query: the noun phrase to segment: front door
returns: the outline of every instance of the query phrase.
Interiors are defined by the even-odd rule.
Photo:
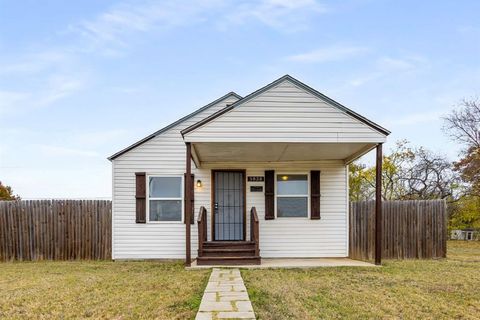
[[[245,240],[245,171],[227,171],[213,170],[213,213],[213,239],[221,241],[240,240]]]

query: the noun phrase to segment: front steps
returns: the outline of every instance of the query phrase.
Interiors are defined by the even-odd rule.
[[[201,253],[199,249],[197,260],[197,265],[258,265],[262,262],[260,256],[255,256],[255,242],[251,241],[208,241],[203,243],[203,249]]]

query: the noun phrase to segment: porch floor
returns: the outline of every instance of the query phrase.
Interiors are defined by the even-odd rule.
[[[361,267],[376,267],[376,265],[367,262],[345,258],[261,258],[261,265],[231,265],[233,266],[225,265],[197,265],[196,260],[192,262],[191,267],[187,267],[186,269],[197,269],[220,268],[247,268],[251,269],[262,268],[305,268],[328,267],[354,266]]]

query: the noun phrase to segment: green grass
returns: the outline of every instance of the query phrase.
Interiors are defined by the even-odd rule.
[[[385,261],[383,268],[349,267],[306,269],[241,270],[257,315],[261,319],[337,319],[341,318],[366,319],[376,318],[397,319],[477,319],[480,312],[480,242],[449,242],[448,259],[434,260]],[[32,262],[0,263],[0,319],[70,319],[74,318],[111,319],[192,319],[196,315],[210,270],[185,271],[182,263],[164,262],[77,262]]]
[[[197,311],[209,274],[209,270],[193,271],[186,271],[182,263],[168,262],[84,262],[32,262],[0,263],[0,319],[82,319],[87,318],[100,319],[193,319]]]
[[[383,268],[349,267],[306,269],[241,270],[256,313],[260,319],[417,319],[478,319],[480,315],[480,242],[448,242],[448,259],[434,260],[385,261]]]

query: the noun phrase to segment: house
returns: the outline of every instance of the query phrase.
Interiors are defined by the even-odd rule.
[[[348,164],[373,149],[377,148],[377,173],[381,170],[382,146],[390,132],[292,77],[286,75],[244,97],[231,92],[121,151],[111,156],[113,180],[113,259],[185,259],[188,266],[193,258],[200,264],[260,263],[260,258],[283,257],[347,257],[349,243],[348,198]],[[381,226],[381,201],[377,201],[377,223]],[[380,191],[381,175],[377,175],[377,196]],[[377,228],[376,240],[381,240],[381,228]]]
[[[464,229],[459,229],[453,230],[452,229],[450,238],[453,240],[465,240],[469,241],[476,240],[480,240],[480,230],[473,228],[466,228]]]

